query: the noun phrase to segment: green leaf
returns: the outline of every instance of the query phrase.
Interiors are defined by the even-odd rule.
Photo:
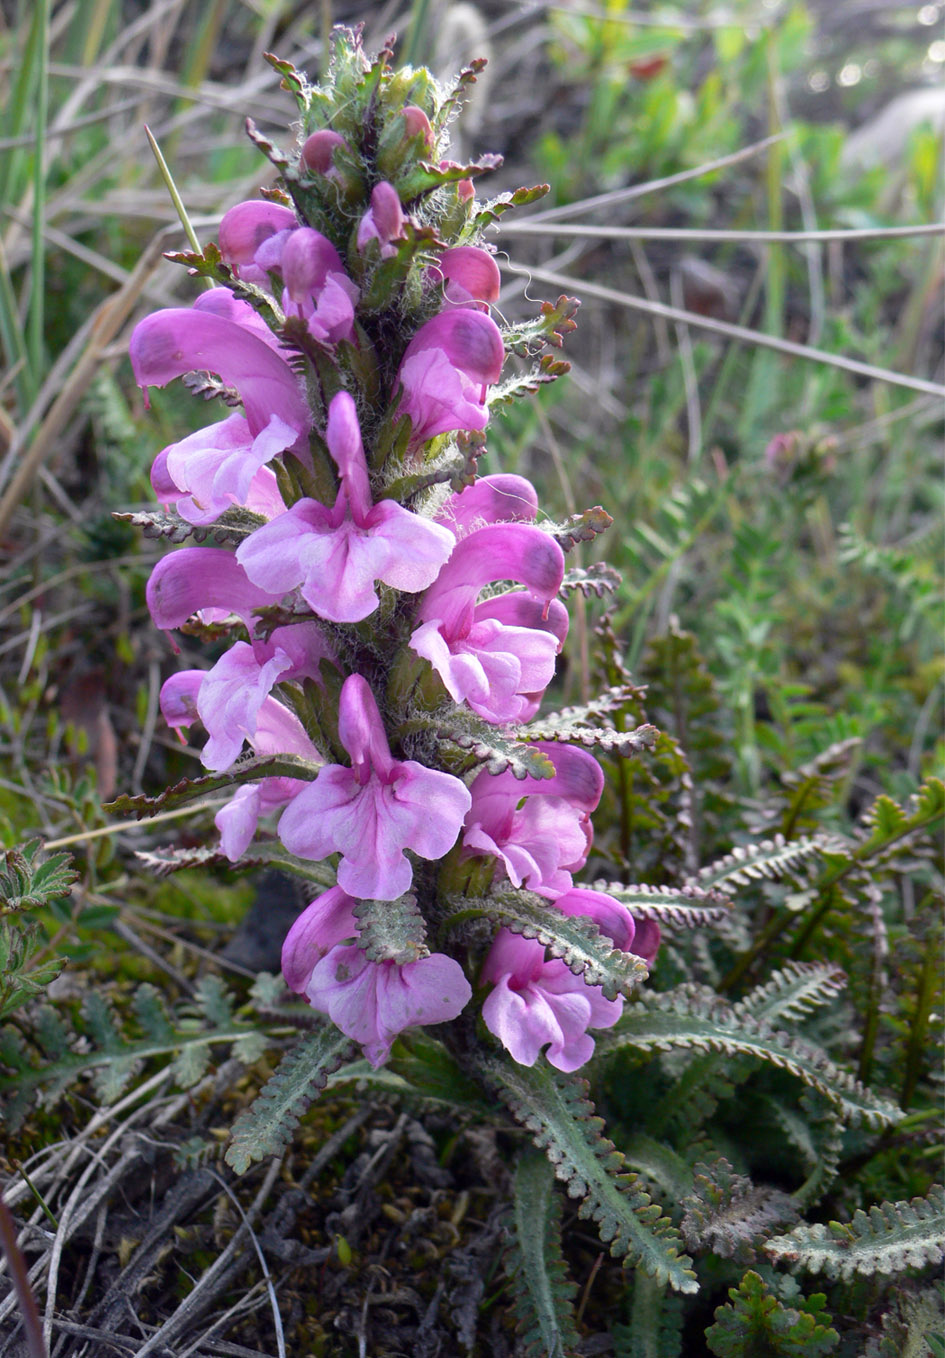
[[[680,1230],[688,1247],[694,1251],[709,1251],[723,1258],[733,1258],[745,1264],[752,1260],[757,1242],[773,1230],[797,1222],[798,1213],[790,1195],[778,1189],[752,1183],[748,1177],[736,1173],[728,1160],[720,1156],[712,1164],[699,1163],[694,1166],[693,1189],[679,1202],[684,1211]]]
[[[832,1278],[852,1279],[856,1274],[896,1274],[906,1269],[941,1264],[945,1256],[945,1192],[941,1185],[933,1185],[927,1197],[872,1206],[868,1213],[858,1209],[849,1224],[834,1222],[799,1226],[789,1233],[769,1240],[765,1246],[766,1253],[776,1261],[799,1265],[811,1271],[822,1271]]]
[[[544,197],[550,190],[550,186],[544,183],[527,188],[520,188],[514,191],[501,194],[478,207],[463,234],[463,243],[472,239],[511,208],[528,205]]]
[[[514,1177],[512,1211],[514,1237],[505,1261],[517,1322],[518,1352],[525,1358],[567,1358],[574,1353],[579,1339],[574,1319],[573,1301],[577,1288],[568,1276],[561,1250],[561,1205],[554,1186],[555,1172],[545,1156],[536,1151],[526,1151],[519,1159]]]
[[[625,1171],[623,1158],[601,1134],[602,1123],[586,1096],[586,1082],[553,1070],[544,1060],[529,1068],[497,1057],[480,1059],[482,1071],[516,1119],[530,1131],[537,1147],[545,1152],[572,1199],[581,1199],[578,1216],[594,1221],[612,1256],[620,1258],[680,1292],[696,1292],[697,1285],[690,1261],[680,1250],[679,1232],[639,1186],[636,1175]]]
[[[549,532],[565,553],[580,543],[591,541],[611,527],[614,519],[599,505],[572,515],[562,523],[546,521],[541,525],[543,531]]]
[[[675,927],[697,928],[718,923],[731,912],[732,902],[722,893],[690,886],[677,888],[652,886],[645,884],[626,885],[601,879],[592,883],[593,889],[610,895],[628,907],[637,918],[650,919]]]
[[[738,846],[728,855],[702,869],[693,880],[694,885],[704,888],[713,888],[725,883],[734,886],[747,886],[753,881],[764,878],[773,879],[792,871],[807,858],[828,849],[833,842],[824,836],[814,836],[788,841],[780,834],[771,839],[745,846]]]
[[[426,925],[414,895],[406,894],[394,901],[360,900],[355,904],[354,913],[358,921],[359,934],[358,945],[372,963],[390,961],[403,966],[430,955],[425,944]]]
[[[562,294],[554,304],[548,301],[542,302],[539,317],[502,330],[506,351],[523,356],[532,354],[547,346],[561,348],[565,335],[577,328],[573,318],[581,304],[577,300]]]
[[[819,1294],[808,1298],[796,1297],[797,1305],[785,1305],[756,1272],[748,1271],[737,1287],[729,1290],[730,1303],[718,1308],[715,1313],[715,1324],[706,1331],[705,1338],[710,1350],[720,1358],[787,1358],[819,1358],[833,1352],[839,1342],[839,1334],[829,1326],[830,1316],[824,1311],[825,1297]]]
[[[505,734],[501,730],[479,718],[469,710],[456,707],[449,710],[448,725],[439,714],[422,723],[426,726],[431,726],[440,741],[444,760],[453,772],[464,773],[481,765],[494,776],[509,770],[516,779],[534,778],[541,779],[554,777],[554,765],[545,753]],[[460,753],[451,758],[451,748]]]
[[[511,402],[520,397],[536,393],[540,387],[554,381],[570,372],[571,365],[568,361],[556,358],[549,354],[543,354],[538,362],[528,372],[511,376],[489,388],[487,403],[490,410]]]
[[[537,939],[554,957],[562,959],[574,975],[581,975],[587,985],[601,985],[605,998],[612,999],[618,994],[629,994],[649,975],[649,969],[643,959],[614,948],[609,938],[601,934],[596,924],[586,917],[565,915],[544,898],[525,889],[495,890],[486,897],[451,897],[445,921],[456,923],[475,917],[486,918],[493,927],[503,927],[526,938]]]
[[[579,593],[586,597],[593,596],[601,599],[606,594],[615,593],[620,587],[623,578],[616,569],[604,562],[596,562],[587,567],[571,567],[566,572],[558,593],[565,598],[572,593]]]
[[[788,962],[783,969],[773,974],[769,981],[753,990],[734,1006],[733,1014],[745,1014],[767,1023],[801,1019],[818,1008],[833,1001],[846,987],[846,975],[837,967],[826,964]]]
[[[793,838],[798,828],[811,830],[817,828],[816,812],[830,805],[842,791],[850,774],[853,763],[862,746],[862,739],[854,737],[833,744],[795,771],[786,771],[780,776],[787,793],[787,804],[783,813],[782,824],[783,833],[788,839]]]
[[[155,797],[140,794],[135,796],[123,795],[102,806],[107,812],[124,815],[135,814],[139,819],[178,805],[202,796],[209,792],[257,781],[265,777],[291,777],[313,782],[321,766],[291,754],[248,758],[240,760],[225,773],[211,774],[193,779],[183,779]]]
[[[416,1029],[401,1036],[393,1046],[391,1058],[383,1069],[399,1078],[400,1093],[446,1106],[454,1111],[461,1109],[471,1110],[480,1117],[492,1117],[495,1112],[494,1102],[486,1098],[478,1082],[471,1078],[469,1071],[462,1068],[445,1047],[427,1032]],[[346,1072],[363,1071],[361,1078],[373,1079],[373,1072],[366,1062],[356,1062],[346,1067]],[[331,1079],[332,1085],[338,1081],[337,1075]]]
[[[881,853],[917,833],[930,829],[945,817],[945,783],[935,777],[924,783],[907,808],[902,808],[888,796],[880,796],[872,806],[865,819],[871,833],[855,850],[857,861],[863,862],[876,859]]]
[[[136,851],[134,856],[158,878],[166,877],[177,871],[197,867],[216,867],[242,872],[249,868],[260,866],[273,866],[327,890],[336,884],[336,872],[329,862],[319,863],[298,858],[276,841],[257,841],[253,843],[251,852],[234,864],[219,848],[198,847],[194,848],[164,847],[148,851]]]
[[[0,856],[0,915],[42,908],[68,895],[79,874],[73,869],[71,855],[61,852],[42,858],[41,840],[36,839],[4,851]]]
[[[66,961],[60,957],[49,958],[37,964],[30,965],[39,932],[39,925],[33,921],[23,921],[0,917],[0,1020],[27,1004],[45,991],[46,987],[59,975]]]
[[[528,728],[521,728],[518,734],[533,740],[552,740],[575,744],[628,758],[653,747],[660,734],[655,727],[649,724],[642,724],[629,731],[619,731],[609,727],[596,727],[577,723],[568,727],[553,718],[545,722],[530,723]]]
[[[734,1056],[753,1056],[791,1073],[831,1101],[846,1120],[876,1128],[894,1124],[903,1116],[898,1108],[873,1093],[828,1059],[824,1052],[798,1038],[776,1030],[746,1014],[739,1014],[712,994],[700,994],[694,988],[682,986],[662,994],[643,992],[612,1029],[601,1033],[596,1041],[600,1053],[626,1048],[646,1052],[692,1049]]]
[[[278,1068],[250,1107],[241,1112],[233,1126],[225,1160],[238,1175],[244,1173],[252,1163],[283,1152],[289,1144],[302,1117],[320,1090],[324,1088],[328,1075],[338,1069],[353,1048],[352,1041],[330,1023],[304,1036],[285,1054]]]
[[[175,545],[191,539],[200,544],[209,538],[219,544],[239,544],[257,527],[265,521],[263,517],[242,508],[226,511],[213,525],[194,525],[181,518],[175,511],[166,510],[139,511],[127,513],[112,512],[111,517],[117,521],[125,522],[136,528],[141,529],[145,538],[166,540]]]

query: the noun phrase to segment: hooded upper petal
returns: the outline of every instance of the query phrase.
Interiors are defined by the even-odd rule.
[[[225,384],[236,388],[243,403],[249,428],[254,437],[267,427],[275,413],[296,432],[296,446],[302,448],[312,421],[300,384],[289,364],[259,337],[234,320],[198,309],[170,308],[153,313],[138,324],[131,337],[129,352],[136,379],[140,386],[161,386],[193,370],[208,370],[219,375]]]
[[[196,613],[209,614],[213,620],[221,620],[233,613],[240,618],[251,632],[253,627],[252,610],[279,602],[283,592],[272,593],[252,582],[232,553],[222,548],[193,547],[180,549],[162,558],[152,571],[146,590],[146,598],[155,626],[165,630],[178,628]]]

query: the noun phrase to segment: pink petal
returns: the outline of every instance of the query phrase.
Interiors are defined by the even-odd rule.
[[[504,361],[504,347],[501,334],[492,319],[480,311],[462,309],[442,311],[422,325],[405,350],[404,360],[429,349],[440,349],[454,367],[481,384],[492,384],[498,381]]]
[[[301,449],[311,424],[311,417],[299,382],[288,363],[261,339],[231,319],[194,309],[172,308],[153,313],[138,324],[131,337],[129,353],[138,385],[163,385],[194,370],[208,370],[218,374],[226,385],[235,386],[241,397],[250,429],[255,436],[266,428],[275,412],[297,433],[296,444]]]
[[[343,137],[330,129],[323,129],[309,135],[302,147],[300,157],[302,164],[313,173],[329,175],[334,168],[333,157],[335,148],[346,145]]]
[[[200,670],[192,669],[177,672],[169,677],[162,686],[159,698],[159,705],[166,724],[174,730],[187,729],[198,717],[197,703],[200,689],[207,672]]]
[[[198,712],[210,737],[202,752],[201,759],[205,767],[218,771],[229,767],[240,754],[245,740],[255,735],[259,710],[276,683],[293,665],[284,652],[277,652],[261,666],[251,646],[243,642],[236,642],[205,675],[198,701]]]
[[[505,521],[533,521],[537,514],[537,493],[531,483],[524,478],[510,474],[497,474],[482,477],[460,492],[450,495],[435,519],[449,528],[457,538],[465,536],[474,529]]]
[[[493,255],[479,246],[460,246],[443,251],[439,257],[436,267],[448,284],[453,284],[458,290],[457,300],[464,300],[463,296],[487,303],[496,302],[499,296],[501,284],[500,272]],[[452,295],[447,287],[447,298]]]
[[[251,581],[231,552],[221,548],[194,547],[180,549],[167,555],[157,563],[147,584],[146,597],[154,624],[165,631],[179,627],[193,615],[203,610],[217,610],[222,617],[232,613],[239,617],[251,632],[253,627],[252,610],[279,602],[283,594],[272,594]]]
[[[372,772],[385,779],[392,771],[394,764],[384,728],[373,692],[365,679],[359,673],[347,677],[340,692],[338,714],[338,732],[341,742],[351,757],[353,767],[358,773],[358,783],[364,785]]]
[[[337,886],[325,892],[309,904],[292,925],[283,943],[281,963],[283,975],[289,988],[299,993],[305,993],[315,966],[327,952],[345,939],[358,936],[357,924],[353,911],[354,902]]]
[[[561,549],[550,535],[530,525],[514,523],[500,523],[471,532],[457,543],[449,560],[422,600],[418,616],[421,621],[439,618],[448,640],[471,622],[471,612],[479,593],[486,585],[499,580],[512,580],[525,585],[529,592],[547,604],[557,595],[563,579],[564,559]]]
[[[241,266],[252,265],[256,252],[264,241],[278,232],[298,228],[298,221],[293,211],[287,207],[265,200],[252,200],[237,204],[225,213],[220,224],[218,241],[221,254],[225,262],[239,271]]]
[[[383,500],[374,506],[364,522],[375,541],[384,543],[389,554],[388,560],[376,577],[391,587],[407,593],[417,593],[431,585],[453,550],[454,540],[449,530],[406,509],[392,500]]]
[[[480,430],[487,426],[489,415],[483,384],[473,381],[453,365],[443,351],[433,348],[405,356],[397,376],[403,387],[403,395],[397,414],[411,417],[411,438],[415,444],[454,430]]]
[[[329,272],[343,273],[344,267],[337,250],[325,236],[309,227],[301,227],[291,233],[283,249],[281,264],[286,289],[293,302],[307,302],[323,288]]]
[[[612,941],[615,947],[625,952],[634,953],[635,921],[628,908],[606,894],[585,888],[573,888],[554,900],[555,908],[570,916],[583,916],[593,921],[604,935]]]

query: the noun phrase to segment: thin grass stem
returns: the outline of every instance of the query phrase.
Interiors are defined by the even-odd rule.
[[[33,203],[30,306],[28,328],[28,352],[34,390],[38,385],[44,368],[45,274],[45,246],[44,233],[46,172],[45,157],[45,134],[48,117],[48,70],[49,0],[39,0],[37,7],[37,21],[39,25],[38,47],[39,52],[35,107],[36,113],[33,173]]]
[[[776,244],[802,245],[820,242],[882,242],[893,240],[945,235],[945,223],[930,223],[904,226],[803,230],[762,230],[641,227],[545,222],[536,217],[525,220],[502,223],[502,235],[566,237],[609,240],[682,242],[694,244],[735,243],[771,245]]]
[[[738,164],[766,150],[772,141],[772,137],[766,137],[740,150],[699,166],[640,184],[610,191],[533,214],[528,220],[533,223],[559,220],[601,207],[610,207],[642,197]]]
[[[512,273],[523,273],[536,280],[569,289],[578,289],[584,297],[592,297],[675,321],[679,321],[757,346],[769,348],[781,353],[838,368],[875,381],[884,382],[939,397],[945,397],[945,386],[928,380],[896,372],[734,324],[637,297],[589,281],[551,272],[536,266],[523,268],[503,262],[505,269]]]

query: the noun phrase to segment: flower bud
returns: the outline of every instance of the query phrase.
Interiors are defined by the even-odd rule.
[[[346,145],[344,138],[330,129],[322,129],[310,135],[302,146],[300,160],[303,167],[312,173],[337,178],[339,173],[334,164],[334,152],[337,147]]]
[[[269,238],[284,231],[290,231],[299,225],[292,209],[264,200],[252,200],[235,205],[225,213],[220,224],[218,243],[223,260],[240,276],[251,282],[266,282],[265,274],[255,261],[256,251]]]

